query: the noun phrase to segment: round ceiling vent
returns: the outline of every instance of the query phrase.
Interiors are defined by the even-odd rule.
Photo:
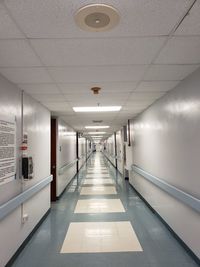
[[[109,30],[116,26],[119,22],[120,18],[118,11],[113,7],[105,4],[90,4],[79,9],[75,15],[75,20],[77,24],[82,30],[96,32],[108,31]]]

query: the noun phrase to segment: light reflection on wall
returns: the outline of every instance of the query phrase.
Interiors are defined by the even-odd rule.
[[[72,131],[67,131],[67,128],[65,126],[59,125],[58,130],[60,135],[64,137],[67,136],[69,137],[70,136],[74,137],[76,134],[76,132]]]
[[[195,100],[185,101],[181,101],[183,102],[178,101],[170,104],[166,106],[166,111],[167,111],[175,115],[184,114],[184,115],[188,115],[193,114],[198,112],[199,114],[200,110],[200,101],[198,101],[194,99]]]
[[[133,129],[138,130],[162,130],[163,128],[162,124],[158,123],[160,122],[155,122],[151,121],[153,122],[143,123],[138,123],[134,124],[134,125]]]

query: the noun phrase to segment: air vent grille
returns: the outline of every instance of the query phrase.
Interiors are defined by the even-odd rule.
[[[104,121],[102,120],[93,120],[93,123],[102,123]]]

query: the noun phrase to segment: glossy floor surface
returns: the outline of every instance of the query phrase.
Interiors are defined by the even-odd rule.
[[[31,239],[16,260],[12,266],[17,267],[37,267],[41,266],[46,267],[122,267],[170,267],[194,267],[198,266],[166,228],[158,218],[151,211],[139,197],[133,189],[112,166],[101,153],[95,153],[88,161],[87,165],[82,168],[79,174],[75,177],[58,202],[52,204],[51,212]]]

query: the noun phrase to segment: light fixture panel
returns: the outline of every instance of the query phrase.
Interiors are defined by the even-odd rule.
[[[93,106],[91,107],[73,107],[73,110],[76,112],[116,112],[121,110],[121,106]]]
[[[106,134],[106,132],[88,132],[89,135],[95,135],[102,134]]]
[[[110,126],[85,126],[86,129],[105,129],[110,128]]]

